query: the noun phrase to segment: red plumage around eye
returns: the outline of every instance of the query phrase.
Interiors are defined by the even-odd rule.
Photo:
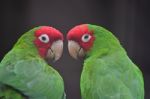
[[[85,43],[90,41],[91,37],[91,35],[89,34],[84,34],[81,38],[82,42],[84,42]]]
[[[37,48],[40,55],[40,56],[45,57],[46,57],[46,54],[48,50],[51,46],[53,43],[54,42],[58,40],[63,40],[63,36],[61,32],[56,29],[52,27],[46,26],[43,26],[39,27],[39,29],[35,30],[34,33],[35,38],[34,43]]]
[[[95,38],[94,36],[91,36],[88,42],[85,42],[81,41],[80,44],[84,50],[89,51],[87,50],[91,50],[90,49],[93,45]]]
[[[45,57],[47,52],[51,45],[50,46],[50,42],[49,44],[41,42],[38,38],[34,41],[35,46],[36,46],[41,57]]]
[[[40,41],[44,43],[48,43],[50,40],[49,36],[46,34],[42,34],[42,35],[38,37]]]
[[[88,51],[93,45],[93,43],[95,39],[93,32],[94,31],[89,30],[88,28],[88,24],[81,24],[83,25],[79,25],[75,27],[68,32],[67,37],[68,40],[72,40],[78,43],[79,43],[79,44],[84,50]]]

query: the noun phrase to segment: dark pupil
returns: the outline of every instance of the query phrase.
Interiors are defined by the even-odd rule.
[[[46,39],[46,37],[42,37],[42,40],[45,41]]]
[[[90,36],[86,35],[85,34],[84,39],[88,39],[89,37]]]

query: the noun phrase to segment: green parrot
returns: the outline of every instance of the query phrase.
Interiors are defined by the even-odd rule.
[[[83,68],[80,81],[80,86],[82,99],[144,99],[144,86],[143,77],[141,72],[137,66],[133,63],[122,46],[120,44],[117,38],[110,32],[104,28],[103,27],[89,24],[81,24],[83,25],[76,26],[68,32],[67,36],[68,42],[68,49],[71,56],[76,59],[80,57],[85,57]]]
[[[48,59],[52,59],[56,61],[61,57],[63,49],[63,36],[60,31],[59,31],[52,27],[46,26],[40,26],[32,29],[21,36],[21,37],[14,46],[5,56],[2,60],[0,64],[0,99],[52,99],[65,99],[64,90],[64,83],[62,78],[57,71],[47,64],[46,60]]]

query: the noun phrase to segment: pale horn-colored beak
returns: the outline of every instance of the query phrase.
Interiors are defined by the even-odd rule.
[[[47,58],[53,59],[55,61],[59,60],[62,55],[63,49],[63,41],[62,40],[58,40],[54,42],[53,42],[50,49],[48,50],[47,54]]]
[[[68,42],[68,46],[69,54],[75,59],[79,58],[77,57],[81,57],[85,56],[85,52],[84,52],[83,48],[81,48],[79,44],[77,42],[70,40]]]

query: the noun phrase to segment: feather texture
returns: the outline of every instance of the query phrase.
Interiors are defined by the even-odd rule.
[[[120,44],[116,37],[110,32],[103,28],[99,26],[89,24],[88,26],[91,31],[93,31],[95,38],[94,44],[90,51],[87,54],[84,64],[83,70],[81,76],[81,80],[80,84],[81,88],[82,99],[144,99],[144,86],[142,74],[138,67],[130,60],[126,53],[126,52]]]

